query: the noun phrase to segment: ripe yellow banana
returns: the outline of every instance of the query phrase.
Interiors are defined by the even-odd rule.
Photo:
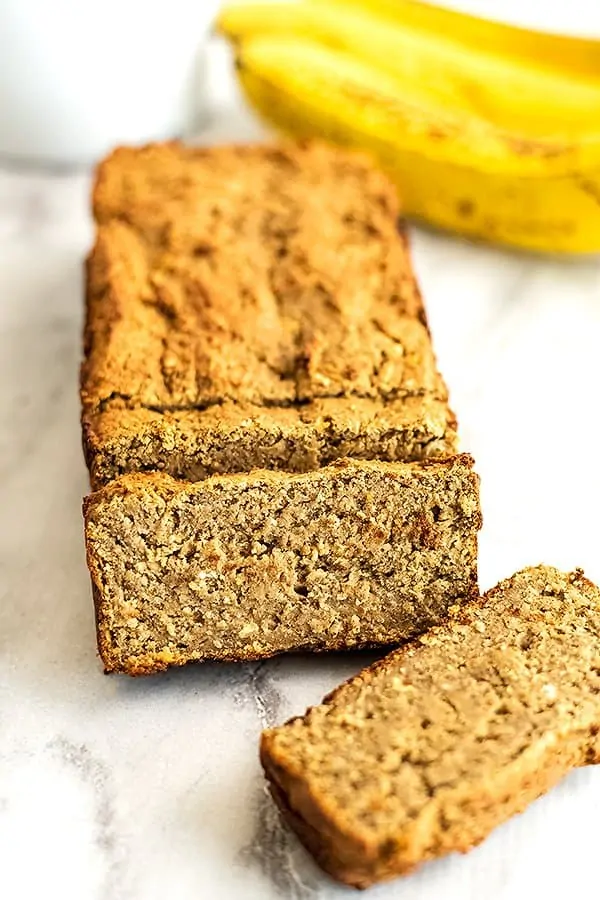
[[[600,66],[594,77],[557,72],[533,58],[528,60],[482,51],[475,46],[462,43],[442,30],[427,29],[416,13],[429,8],[428,16],[445,15],[447,11],[408,2],[389,3],[394,9],[405,6],[414,12],[415,24],[401,24],[362,12],[359,0],[350,9],[340,0],[313,0],[303,3],[238,3],[224,7],[217,22],[220,31],[235,43],[257,36],[276,35],[301,37],[349,54],[397,78],[404,98],[426,106],[432,104],[486,120],[502,130],[539,137],[587,135],[594,120],[600,133]],[[451,20],[471,21],[470,17],[449,13]],[[386,0],[377,0],[376,6],[385,6]]]
[[[474,16],[418,0],[308,0],[314,7],[339,14],[350,10],[361,11],[375,17],[382,17],[390,23],[439,35],[476,49],[481,52],[495,54],[500,57],[523,58],[527,64],[539,64],[555,70],[561,70],[571,76],[576,74],[600,79],[600,41],[533,31]]]
[[[278,33],[246,39],[237,46],[237,64],[240,81],[251,104],[271,125],[294,137],[322,137],[342,145],[369,151],[398,183],[407,213],[454,231],[480,238],[546,251],[585,252],[600,251],[600,139],[595,133],[552,137],[516,136],[460,109],[449,108],[434,96],[424,98],[418,91],[405,91],[398,78],[352,55],[301,37],[285,37]]]

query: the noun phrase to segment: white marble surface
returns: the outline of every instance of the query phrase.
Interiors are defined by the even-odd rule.
[[[324,878],[280,822],[264,790],[256,754],[260,728],[299,712],[365,663],[365,657],[280,659],[259,665],[190,667],[145,681],[103,676],[96,654],[91,598],[84,560],[80,506],[87,482],[80,450],[77,385],[82,309],[81,264],[92,235],[87,209],[88,173],[45,174],[3,168],[0,177],[0,896],[16,900],[43,897],[47,900],[221,900],[324,900],[353,895]],[[564,567],[583,566],[590,577],[600,581],[597,522],[600,505],[598,386],[600,349],[600,261],[540,259],[467,245],[439,235],[414,232],[414,251],[438,352],[461,421],[464,447],[475,453],[482,482],[485,524],[481,542],[481,584],[485,588],[522,565],[546,561]],[[597,809],[600,802],[600,771],[581,770],[467,857],[454,857],[429,866],[414,876],[370,892],[374,900],[506,900],[523,897],[597,896]],[[256,128],[232,106],[222,104],[205,139],[257,135]]]

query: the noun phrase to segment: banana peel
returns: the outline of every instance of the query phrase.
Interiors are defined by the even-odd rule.
[[[363,12],[359,5],[350,8],[335,0],[314,0],[304,3],[241,3],[225,6],[217,21],[217,29],[234,43],[261,36],[299,37],[348,54],[398,79],[403,98],[425,107],[432,104],[465,116],[480,118],[502,130],[532,137],[588,137],[589,122],[595,120],[600,132],[600,67],[594,77],[556,72],[535,57],[524,59],[495,52],[483,52],[474,45],[464,45],[456,28],[449,36],[444,30],[424,27],[429,17],[446,12],[418,4],[399,4],[413,11],[414,24],[404,21],[400,24]],[[453,13],[450,18],[462,22],[463,16]]]
[[[383,19],[387,25],[394,24],[403,27],[441,35],[467,48],[475,48],[482,53],[495,55],[502,58],[522,59],[527,65],[543,66],[555,71],[561,71],[569,77],[576,75],[600,79],[600,40],[535,31],[472,15],[418,0],[307,0],[310,4],[320,10],[339,15],[352,11],[361,12]]]
[[[240,83],[254,109],[269,123],[285,134],[298,138],[321,137],[343,146],[368,151],[398,185],[406,213],[446,229],[476,238],[542,251],[579,253],[600,251],[600,139],[594,134],[547,137],[516,136],[462,110],[449,109],[436,98],[404,91],[397,78],[350,54],[303,37],[271,34],[243,39],[236,47],[236,62]]]

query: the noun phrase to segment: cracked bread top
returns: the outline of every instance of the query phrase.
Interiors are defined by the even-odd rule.
[[[96,243],[88,261],[88,311],[81,397],[87,410],[94,411],[111,405],[169,410],[201,408],[228,400],[264,406],[288,406],[320,398],[351,397],[386,399],[430,392],[445,399],[445,389],[436,368],[421,301],[408,258],[406,243],[397,226],[398,204],[392,184],[362,157],[320,144],[194,148],[173,144],[118,149],[99,167],[94,194],[94,214],[98,225]]]

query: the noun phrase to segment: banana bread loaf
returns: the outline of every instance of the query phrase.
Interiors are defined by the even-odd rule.
[[[422,862],[455,851],[468,851],[494,828],[554,785],[573,767],[600,761],[600,591],[578,571],[566,575],[546,566],[524,570],[456,613],[456,619],[409,643],[335,691],[319,706],[262,736],[261,758],[275,798],[302,840],[326,871],[341,881],[360,887],[410,871]]]
[[[464,456],[407,464],[341,460],[305,475],[257,470],[249,474],[216,475],[195,483],[184,483],[162,474],[132,474],[120,477],[87,498],[84,504],[87,552],[95,596],[99,648],[106,670],[142,674],[195,660],[237,660],[258,658],[293,650],[329,650],[398,642],[443,620],[450,605],[464,603],[476,594],[477,533],[480,526],[478,482],[470,457]]]
[[[391,183],[362,157],[320,144],[202,148],[173,144],[117,149],[99,168],[94,194],[97,237],[87,268],[87,311],[82,386],[84,448],[93,486],[98,486],[123,473],[158,469],[188,479],[264,466],[304,472],[343,455],[405,461],[449,454],[456,450],[456,424],[448,407],[446,387],[437,371],[422,304],[403,235],[398,231],[398,203]]]

